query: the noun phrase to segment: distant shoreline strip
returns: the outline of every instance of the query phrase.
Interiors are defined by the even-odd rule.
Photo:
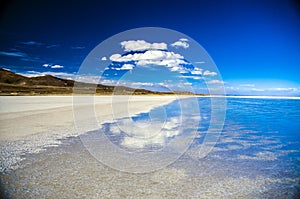
[[[300,97],[288,96],[225,96],[219,95],[221,96],[214,95],[216,96],[196,96],[199,97],[207,97],[211,98],[209,97],[220,98],[245,98],[250,99],[248,98],[259,99],[293,99],[300,100]]]

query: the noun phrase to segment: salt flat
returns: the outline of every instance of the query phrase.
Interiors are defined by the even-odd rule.
[[[1,141],[8,140],[18,140],[32,135],[43,134],[59,134],[63,137],[69,135],[76,135],[74,126],[73,107],[74,105],[72,96],[0,96],[0,124],[1,128],[0,139]],[[174,96],[134,96],[130,97],[118,96],[97,96],[93,98],[95,115],[86,114],[79,119],[88,120],[96,116],[98,123],[111,122],[115,119],[132,115],[142,112],[146,112],[155,107],[169,103],[177,98]],[[92,105],[86,103],[85,96],[76,97],[76,111],[86,109]],[[86,130],[95,130],[91,128],[92,129],[87,128]],[[82,104],[81,101],[77,99],[82,99]]]

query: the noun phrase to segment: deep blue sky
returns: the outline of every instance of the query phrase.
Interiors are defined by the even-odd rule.
[[[168,1],[155,1],[151,0],[137,1],[119,1],[115,0],[99,1],[58,1],[54,0],[44,1],[20,1],[4,1],[1,6],[0,35],[0,66],[16,72],[23,73],[42,73],[49,72],[54,73],[76,73],[82,61],[93,48],[109,37],[125,30],[141,27],[162,27],[172,29],[186,34],[201,44],[214,60],[223,78],[228,93],[257,94],[300,94],[300,80],[299,76],[300,60],[300,6],[297,1],[281,0],[251,0],[231,0],[193,1],[189,0],[181,1],[172,0]],[[57,65],[57,68],[43,67],[43,64]]]

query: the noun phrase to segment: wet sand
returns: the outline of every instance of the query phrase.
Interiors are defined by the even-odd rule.
[[[143,112],[147,112],[155,107],[170,103],[175,100],[175,96],[155,96],[151,97],[141,96],[135,96],[128,98],[128,96],[98,96],[94,98],[94,105],[87,104],[87,98],[82,96],[77,99],[75,109],[73,101],[75,99],[71,96],[17,96],[13,97],[9,96],[5,97],[0,97],[0,124],[1,128],[0,137],[0,172],[16,169],[24,165],[20,162],[25,159],[24,156],[29,153],[36,154],[52,146],[59,146],[62,139],[77,136],[86,132],[98,129],[101,124],[111,122],[119,118],[131,116]],[[79,111],[80,118],[74,121],[74,110]],[[96,121],[97,123],[90,124],[83,127],[79,125],[88,123],[90,121]],[[94,114],[89,113],[85,114],[84,111],[92,108]]]
[[[6,140],[10,141],[17,140],[30,136],[40,134],[52,134],[55,132],[60,132],[61,137],[69,136],[70,134],[75,135],[73,112],[73,98],[70,96],[29,96],[3,97],[0,97],[0,125],[1,127],[0,140]],[[131,97],[128,102],[123,96],[117,97],[115,96],[113,100],[114,106],[126,107],[128,104],[128,109],[115,110],[112,114],[112,97],[108,96],[97,96],[95,99],[95,115],[84,115],[83,119],[87,120],[96,115],[99,124],[106,122],[111,122],[115,119],[140,113],[141,112],[146,112],[155,107],[169,103],[175,99],[175,96],[165,96],[161,97],[157,96],[150,97],[140,96]],[[82,103],[76,107],[84,109],[90,105]],[[95,130],[91,128],[86,130]]]
[[[0,194],[6,198],[247,198],[297,198],[297,184],[300,180],[294,177],[293,172],[289,171],[289,175],[281,176],[282,171],[287,171],[286,163],[280,160],[258,160],[237,158],[246,153],[248,145],[254,144],[256,149],[260,143],[264,149],[266,142],[270,141],[271,133],[265,138],[246,129],[243,130],[241,126],[232,122],[225,126],[225,133],[221,135],[219,145],[205,158],[199,157],[199,152],[202,133],[194,141],[189,149],[174,163],[160,170],[148,173],[138,174],[123,172],[111,168],[96,160],[83,145],[75,130],[71,97],[4,97],[0,99],[1,104],[0,117],[1,132],[0,141]],[[167,97],[135,97],[125,102],[122,97],[115,99],[114,104],[117,108],[112,115],[111,97],[97,97],[95,107],[97,120],[100,124],[113,121],[114,119],[149,111],[152,108],[173,102],[174,96]],[[232,148],[227,148],[221,144],[233,144],[234,138],[240,141]],[[90,120],[95,115],[83,115],[82,120]],[[83,102],[77,107],[80,111],[88,106]],[[248,140],[244,137],[256,134],[257,140],[252,141],[255,137]],[[94,126],[87,126],[86,129],[93,130]],[[118,107],[124,107],[118,112]],[[123,109],[128,105],[129,109]],[[92,132],[84,133],[88,135]]]
[[[180,158],[175,164],[155,172],[140,174],[135,174],[117,171],[102,164],[91,156],[83,146],[78,138],[72,138],[63,141],[59,147],[51,147],[42,153],[31,155],[27,155],[22,168],[17,169],[12,173],[2,176],[2,180],[9,183],[4,185],[5,195],[10,198],[223,198],[224,196],[228,198],[259,198],[259,193],[255,194],[266,182],[265,178],[252,179],[236,177],[233,170],[222,171],[218,170],[214,172],[215,165],[214,161],[199,162],[194,160],[187,156]],[[205,172],[200,175],[193,172],[200,170]],[[230,197],[230,193],[236,192],[236,193]],[[226,177],[231,174],[230,180]]]

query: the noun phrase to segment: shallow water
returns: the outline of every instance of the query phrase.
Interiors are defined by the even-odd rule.
[[[186,126],[188,122],[197,123],[197,133],[187,151],[174,162],[167,166],[152,172],[140,173],[133,173],[118,171],[96,160],[84,146],[80,137],[70,137],[59,141],[59,146],[50,147],[36,154],[26,153],[21,156],[22,160],[16,169],[6,169],[1,176],[1,183],[2,193],[8,198],[155,198],[298,198],[300,190],[300,138],[299,134],[300,126],[300,100],[284,99],[227,99],[227,113],[223,131],[213,149],[204,159],[199,152],[203,143],[211,118],[210,98],[198,98],[200,117],[184,121]],[[161,108],[155,109],[151,112],[138,115],[133,118],[133,122],[138,123],[143,131],[132,131],[135,136],[146,136],[148,139],[142,143],[133,136],[117,129],[127,130],[121,124],[127,124],[128,118],[121,119],[113,123],[103,124],[99,131],[89,132],[83,136],[89,140],[100,133],[105,133],[114,145],[130,152],[142,153],[150,151],[158,151],[177,137],[186,132],[186,128],[179,132],[181,120],[177,120],[182,113],[178,110],[178,101],[163,107],[167,116],[157,123],[157,115],[163,115]],[[156,127],[165,130],[151,137],[150,132],[155,132],[155,128],[146,127],[151,119],[154,124],[159,124],[163,121],[164,126]],[[126,168],[126,161],[120,159],[119,163]],[[102,154],[111,154],[103,148]],[[162,153],[167,156],[170,153]]]

